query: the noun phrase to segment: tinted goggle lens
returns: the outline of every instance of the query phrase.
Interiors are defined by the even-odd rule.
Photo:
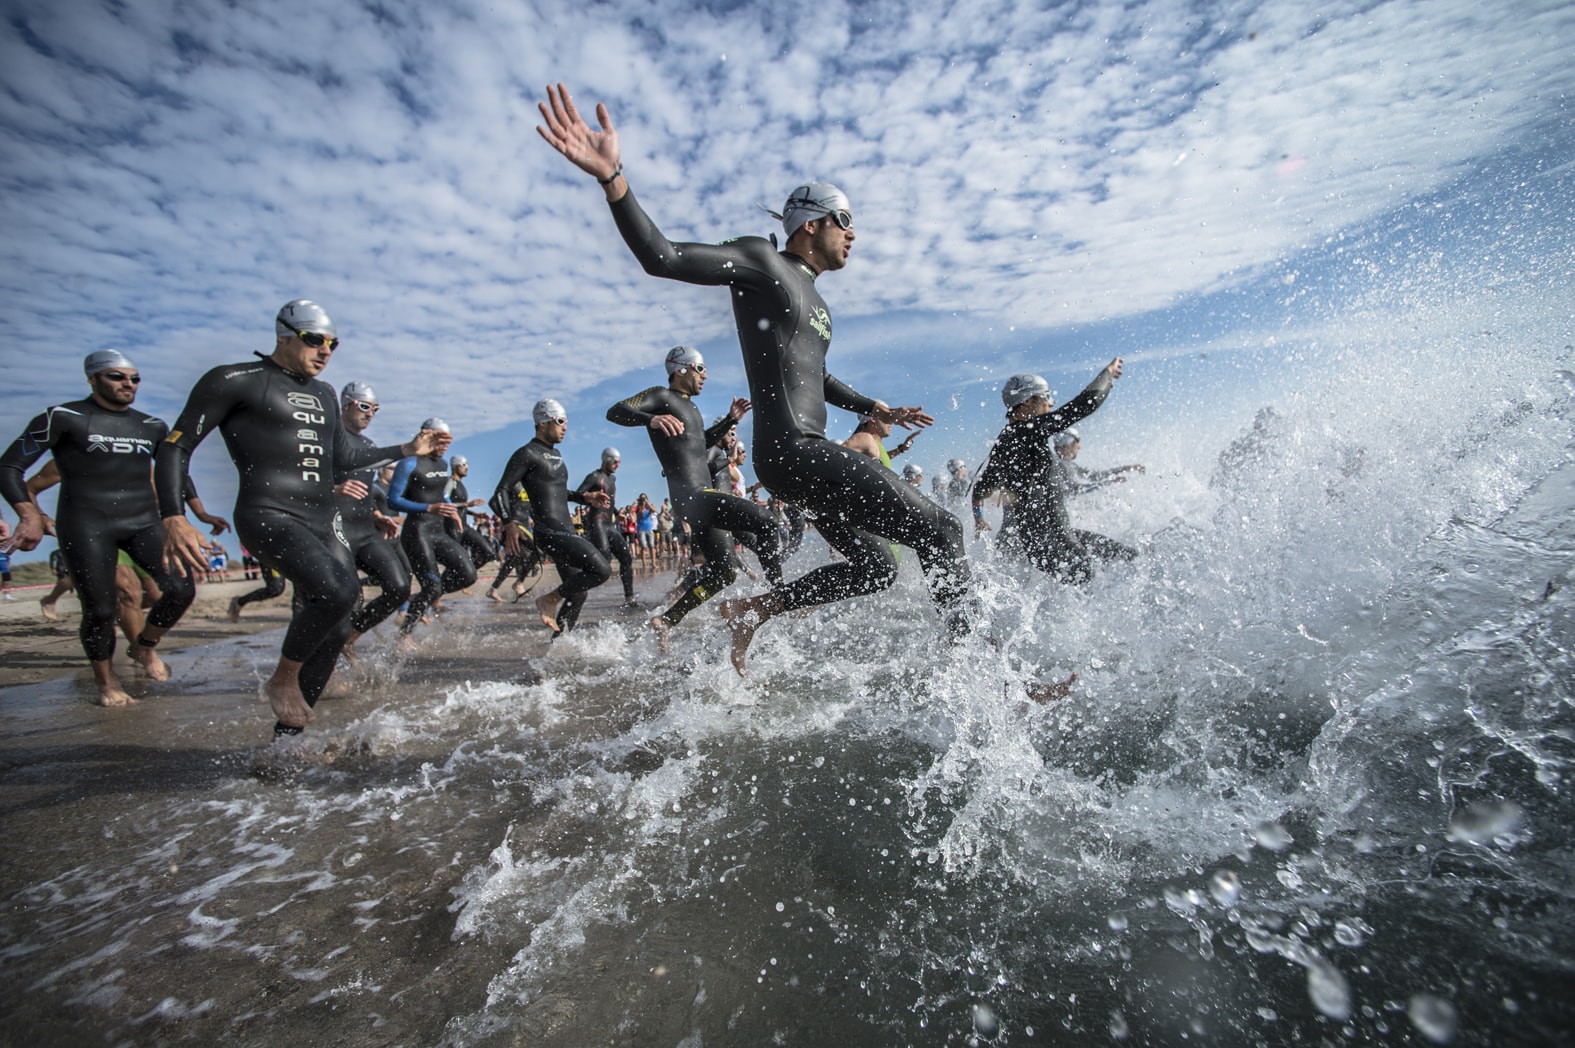
[[[140,374],[129,374],[118,371],[104,371],[97,374],[113,382],[124,382],[128,381],[134,385],[140,384],[142,380]]]
[[[829,212],[829,216],[841,230],[850,230],[854,221],[849,211],[839,209]]]

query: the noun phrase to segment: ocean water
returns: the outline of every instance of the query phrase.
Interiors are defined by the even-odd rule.
[[[758,634],[747,680],[733,674],[712,612],[696,613],[663,657],[633,619],[594,604],[581,631],[548,648],[523,606],[460,603],[410,658],[368,657],[350,698],[324,702],[319,724],[297,742],[268,748],[256,687],[278,639],[262,635],[175,660],[177,681],[128,714],[92,710],[71,683],[0,693],[0,816],[7,852],[0,920],[3,1039],[20,1043],[611,1045],[1560,1044],[1575,1027],[1575,809],[1575,661],[1575,362],[1568,304],[1513,302],[1507,294],[1354,314],[1264,351],[1286,377],[1276,394],[1239,396],[1175,435],[1145,433],[1147,474],[1077,499],[1077,524],[1140,546],[1143,555],[1071,590],[976,545],[981,633],[954,648],[940,642],[913,556],[892,592],[772,623]],[[1068,699],[1043,707],[1025,699],[1024,683],[1072,673],[1080,679]],[[812,539],[789,572],[824,555]]]

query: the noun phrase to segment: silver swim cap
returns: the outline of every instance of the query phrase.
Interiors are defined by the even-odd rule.
[[[966,463],[961,458],[952,458],[947,461],[946,468],[949,472],[956,472],[957,470],[966,468]]]
[[[1071,428],[1054,433],[1053,439],[1053,443],[1056,448],[1066,447],[1075,444],[1080,443],[1080,437],[1077,431]]]
[[[341,402],[358,401],[377,404],[378,398],[373,388],[368,383],[360,381],[351,381],[345,385],[341,391]]]
[[[135,365],[120,351],[112,349],[105,349],[88,354],[84,359],[83,365],[85,377],[91,377],[103,371],[114,369],[127,369],[136,370]]]
[[[1037,396],[1050,399],[1052,395],[1047,382],[1042,376],[1031,374],[1020,374],[1009,377],[1001,392],[1002,400],[1008,409],[1014,408]]]
[[[280,337],[288,337],[305,332],[310,332],[330,336],[337,336],[335,326],[324,309],[314,302],[302,299],[286,303],[279,311],[276,317],[276,334]]]
[[[669,376],[686,369],[696,364],[703,364],[703,358],[699,351],[689,346],[680,345],[672,348],[667,354],[665,360],[666,371]]]
[[[603,449],[601,456],[601,460],[604,465],[610,462],[621,462],[621,453],[614,447],[609,446]]]
[[[822,218],[840,212],[847,218],[848,226],[838,220],[838,225],[848,229],[851,224],[851,205],[846,195],[837,186],[827,183],[814,182],[796,187],[789,196],[780,215],[786,234],[791,237],[804,223]]]
[[[908,481],[919,480],[923,479],[923,471],[922,467],[916,464],[908,464],[903,467],[902,475]]]
[[[566,411],[558,401],[548,398],[539,401],[534,405],[532,413],[533,421],[538,425],[567,418]]]
[[[451,469],[463,467],[468,469],[468,460],[465,456],[459,455],[453,455],[449,460]]]
[[[420,428],[424,430],[431,430],[447,434],[452,432],[449,426],[443,419],[436,417],[432,417],[423,421]]]

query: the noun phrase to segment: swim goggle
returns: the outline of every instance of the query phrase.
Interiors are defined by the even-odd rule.
[[[293,332],[306,345],[311,348],[319,348],[326,347],[331,351],[340,344],[340,339],[335,336],[325,336],[315,332],[299,330],[287,321],[279,317],[279,322]]]
[[[103,371],[96,374],[113,382],[119,382],[128,381],[134,385],[140,384],[142,377],[138,374],[129,374],[118,371]]]
[[[800,197],[789,200],[784,206],[784,212],[797,207],[819,211],[832,219],[841,230],[850,230],[854,221],[851,212],[845,209],[829,209],[823,204],[816,200],[805,197]]]
[[[347,405],[367,413],[376,414],[379,410],[379,404],[356,400],[349,400]]]

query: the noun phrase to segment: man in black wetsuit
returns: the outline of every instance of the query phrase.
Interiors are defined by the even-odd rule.
[[[533,407],[536,437],[513,453],[497,486],[493,502],[510,510],[504,536],[505,551],[512,557],[520,552],[525,505],[533,517],[535,542],[544,555],[551,557],[560,577],[560,585],[536,600],[542,623],[558,635],[573,628],[589,591],[609,579],[611,572],[608,560],[590,541],[576,532],[567,506],[570,499],[598,509],[610,509],[611,500],[605,491],[568,492],[568,469],[557,449],[566,434],[567,420],[563,406],[553,399],[543,399]],[[526,498],[517,498],[515,486],[520,486]]]
[[[1064,460],[1052,448],[1053,437],[1096,410],[1105,401],[1114,380],[1122,375],[1123,361],[1116,357],[1076,398],[1054,409],[1048,384],[1041,376],[1027,374],[1010,377],[1001,394],[1008,409],[1008,424],[999,436],[972,490],[972,504],[977,530],[988,530],[982,511],[983,500],[998,491],[1006,494],[999,544],[1004,549],[1024,555],[1041,570],[1069,583],[1083,583],[1092,577],[1092,559],[1133,559],[1137,551],[1110,539],[1073,528],[1066,505],[1070,486]]]
[[[526,580],[540,571],[541,555],[534,538],[534,523],[528,499],[522,485],[515,484],[508,493],[496,491],[487,504],[500,521],[500,537],[512,532],[518,541],[517,552],[503,551],[499,570],[487,593],[488,600],[502,602],[496,591],[512,572],[519,575],[513,587],[516,601],[527,592]]]
[[[621,454],[615,447],[603,448],[600,468],[588,474],[574,493],[578,501],[586,502],[585,496],[592,491],[604,492],[608,499],[607,509],[592,505],[584,521],[585,535],[610,563],[616,557],[624,593],[624,608],[633,607],[636,603],[634,594],[632,556],[616,512],[616,473],[621,463]]]
[[[601,183],[622,237],[648,273],[695,284],[729,286],[755,414],[754,455],[756,474],[773,494],[815,512],[818,531],[847,560],[821,567],[769,594],[720,606],[733,636],[733,663],[741,674],[754,630],[780,612],[840,600],[888,587],[898,570],[887,541],[898,542],[916,551],[947,630],[955,637],[966,631],[970,583],[961,524],[871,460],[825,438],[827,403],[907,428],[928,426],[934,419],[917,407],[893,408],[853,390],[826,371],[826,358],[832,334],[831,316],[814,283],[821,273],[845,267],[855,235],[846,197],[833,186],[817,183],[797,188],[782,209],[788,249],[780,253],[764,238],[745,237],[719,245],[669,242],[639,206],[623,176],[618,140],[605,106],[597,105],[598,133],[584,122],[562,84],[548,88],[548,101],[538,106],[546,125],[537,127],[544,140]]]
[[[88,398],[51,407],[34,419],[0,457],[0,494],[17,510],[19,522],[5,549],[32,550],[44,535],[45,521],[24,480],[24,471],[47,451],[52,453],[62,481],[54,528],[66,565],[77,585],[82,612],[79,636],[90,662],[102,706],[121,706],[133,702],[112,669],[118,596],[115,567],[121,549],[157,582],[162,595],[151,610],[131,654],[153,680],[167,680],[170,672],[153,648],[164,633],[178,621],[195,596],[195,582],[186,572],[166,571],[163,555],[165,536],[149,477],[156,449],[169,432],[166,423],[132,408],[141,378],[131,361],[114,349],[88,354],[83,366],[91,391]],[[185,487],[177,480],[175,501],[181,504]],[[198,570],[207,570],[205,556]]]
[[[411,576],[394,540],[399,529],[389,516],[380,511],[375,493],[378,466],[368,465],[358,470],[335,474],[335,499],[346,539],[357,566],[381,592],[372,602],[362,601],[351,617],[352,632],[343,649],[351,658],[357,639],[380,624],[410,598]],[[351,381],[340,391],[342,438],[351,448],[374,449],[376,444],[364,434],[380,408],[376,392],[367,382]]]
[[[344,535],[333,492],[335,470],[344,474],[364,466],[432,452],[441,445],[438,435],[424,431],[408,444],[378,448],[354,447],[342,437],[338,398],[332,387],[318,378],[339,342],[332,322],[320,305],[299,299],[284,305],[276,317],[276,344],[271,355],[212,369],[197,382],[181,415],[156,456],[155,485],[164,522],[166,559],[204,569],[201,538],[182,514],[181,483],[192,450],[215,429],[221,431],[240,478],[234,521],[239,539],[262,562],[295,584],[298,604],[265,691],[276,716],[275,734],[298,734],[314,717],[312,710],[351,631],[350,615],[361,592],[354,560]]]
[[[654,386],[609,408],[607,420],[619,425],[646,428],[668,483],[677,519],[690,523],[695,548],[704,556],[705,563],[684,576],[685,591],[671,608],[649,621],[665,650],[671,627],[735,579],[730,532],[753,532],[760,538],[757,552],[773,587],[783,583],[777,524],[768,509],[744,498],[714,489],[708,470],[706,449],[719,441],[750,408],[749,400],[735,399],[728,414],[707,430],[703,426],[701,414],[691,399],[700,393],[707,379],[702,355],[692,347],[678,346],[668,352],[665,363],[669,378],[667,387]]]
[[[400,631],[407,638],[426,612],[442,595],[467,588],[475,582],[476,571],[466,550],[448,530],[448,524],[460,522],[460,508],[447,500],[452,471],[443,456],[451,433],[445,421],[433,417],[425,421],[422,428],[443,435],[443,444],[430,455],[407,458],[399,463],[390,482],[388,499],[391,508],[406,515],[400,538],[420,590],[411,600]]]
[[[471,507],[485,504],[484,499],[471,499],[464,481],[469,474],[468,459],[460,455],[450,456],[451,479],[448,498],[460,511],[459,521],[448,525],[449,534],[463,545],[469,554],[473,565],[477,570],[498,557],[491,539],[472,525],[470,518],[475,514]]]
[[[1068,477],[1069,494],[1076,495],[1086,493],[1111,484],[1126,483],[1128,472],[1145,473],[1145,467],[1141,464],[1131,464],[1096,470],[1079,465],[1076,461],[1080,451],[1080,436],[1076,429],[1069,428],[1055,434],[1053,441],[1056,453],[1063,460]]]

